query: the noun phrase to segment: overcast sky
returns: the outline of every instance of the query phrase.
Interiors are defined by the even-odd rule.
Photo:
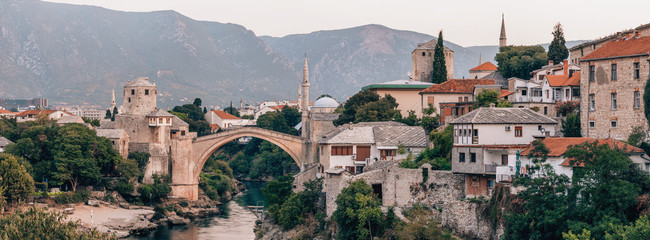
[[[239,24],[255,32],[257,36],[266,35],[279,37],[291,34],[346,28],[369,24],[380,24],[394,29],[415,31],[436,36],[439,30],[444,30],[444,39],[463,46],[498,45],[498,41],[502,12],[505,16],[508,44],[519,45],[551,42],[551,33],[553,25],[558,22],[563,24],[566,40],[590,40],[650,22],[650,0],[618,0],[614,1],[594,0],[544,0],[540,1],[520,0],[448,0],[444,1],[434,0],[329,0],[325,1],[303,0],[47,0],[53,2],[93,5],[115,10],[139,12],[162,10],[174,10],[193,19],[200,20]]]

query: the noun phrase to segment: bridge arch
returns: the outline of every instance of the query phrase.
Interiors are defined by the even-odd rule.
[[[192,160],[195,161],[195,168],[191,171],[197,180],[206,160],[220,147],[227,143],[242,137],[253,137],[262,139],[271,142],[279,147],[289,154],[299,167],[301,167],[304,161],[303,150],[303,142],[302,138],[295,136],[256,127],[243,127],[197,138],[193,142],[192,147],[194,156]]]

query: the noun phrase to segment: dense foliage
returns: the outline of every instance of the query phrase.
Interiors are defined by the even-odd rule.
[[[349,186],[343,189],[336,199],[337,207],[332,216],[333,221],[337,224],[337,239],[371,239],[374,237],[382,236],[387,228],[386,227],[385,215],[381,212],[381,200],[374,196],[372,188],[362,179],[350,182]]]
[[[233,189],[233,178],[234,180],[233,170],[229,167],[227,162],[221,161],[212,156],[211,155],[206,162],[200,175],[199,187],[203,190],[208,197],[213,200],[220,201],[229,200]]]
[[[280,225],[283,229],[288,230],[296,226],[304,223],[306,218],[325,214],[318,206],[321,200],[320,196],[322,189],[322,179],[316,179],[304,183],[305,190],[298,193],[292,193],[292,186],[293,178],[289,177],[280,177],[276,180],[270,181],[263,190],[264,195],[268,205],[267,210],[275,223]]]
[[[572,113],[562,120],[561,132],[562,131],[564,137],[581,137],[581,131],[580,118],[579,114],[575,113]]]
[[[549,46],[548,56],[548,60],[552,60],[555,63],[559,63],[568,58],[569,52],[566,46],[565,47],[566,42],[561,24],[557,23],[554,27],[552,32],[553,38],[552,42]]]
[[[171,187],[169,185],[170,181],[170,177],[166,175],[163,176],[155,174],[153,176],[153,184],[141,184],[139,188],[138,187],[138,192],[142,201],[152,203],[156,202],[160,202],[162,198],[166,197],[171,191]]]
[[[193,132],[197,132],[197,135],[200,136],[210,134],[210,128],[209,123],[205,120],[204,113],[200,107],[195,104],[187,104],[180,106],[175,106],[170,113],[175,115],[183,120],[189,124],[189,130]],[[199,100],[199,104],[201,99],[196,98]],[[197,102],[195,99],[195,103]]]
[[[425,148],[414,160],[409,158],[408,158],[399,163],[401,168],[418,168],[427,162],[432,166],[432,170],[451,170],[451,153],[453,145],[453,126],[448,126],[442,131],[435,130],[430,133],[429,137],[433,145],[433,148]]]
[[[441,240],[454,239],[448,231],[443,231],[439,226],[439,221],[434,216],[433,212],[428,208],[420,204],[414,204],[412,209],[403,213],[408,221],[400,221],[396,223],[392,236],[394,239],[405,240]],[[390,236],[388,236],[390,240]]]
[[[431,78],[431,82],[437,84],[447,81],[447,70],[445,60],[443,40],[443,34],[441,29],[438,37],[437,42],[434,49],[434,58],[432,71]]]
[[[565,153],[565,157],[572,160],[571,165],[584,165],[574,169],[572,178],[557,174],[546,161],[549,150],[540,142],[534,142],[534,149],[530,157],[536,165],[529,168],[531,177],[521,177],[515,180],[515,185],[523,185],[526,189],[519,193],[507,209],[505,219],[506,230],[503,239],[560,239],[564,236],[568,239],[582,239],[586,237],[594,239],[606,239],[608,235],[614,235],[633,227],[628,225],[639,217],[640,195],[650,192],[650,177],[628,158],[626,154],[616,149],[612,149],[606,144],[587,143],[572,147]]]
[[[30,194],[34,192],[34,182],[31,176],[27,171],[27,170],[13,155],[0,153],[0,189],[2,189],[3,194],[3,198],[11,202],[15,202],[21,200],[25,200]]]
[[[500,52],[494,57],[498,64],[498,71],[507,79],[512,77],[516,77],[524,79],[529,79],[532,71],[540,68],[547,63],[547,54],[542,46],[536,45],[538,46],[505,46],[500,48]]]
[[[0,235],[2,239],[73,239],[84,240],[107,239],[118,239],[113,235],[109,235],[105,233],[101,233],[96,230],[80,231],[78,222],[66,221],[64,214],[53,212],[48,212],[35,208],[30,208],[25,211],[17,211],[9,215],[0,216]]]
[[[555,104],[555,108],[558,113],[562,116],[566,116],[572,113],[578,113],[580,109],[580,102],[578,101],[560,101]]]

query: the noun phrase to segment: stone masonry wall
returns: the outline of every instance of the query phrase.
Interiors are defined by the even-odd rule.
[[[581,91],[582,95],[581,100],[581,121],[582,135],[585,136],[599,138],[614,138],[620,140],[626,140],[634,127],[640,126],[646,129],[648,128],[644,114],[643,98],[645,85],[648,78],[649,66],[648,61],[648,57],[629,57],[623,58],[585,62],[581,62]],[[639,79],[633,79],[634,70],[633,63],[638,61],[640,65],[640,75]],[[634,108],[634,91],[638,91],[642,102],[638,108]],[[617,67],[617,80],[611,81],[611,69],[612,63],[616,63]],[[589,65],[595,66],[595,81],[589,82]],[[595,102],[595,109],[591,112],[589,104],[590,95],[594,96]],[[616,93],[616,98],[617,104],[616,110],[612,109],[612,93]],[[616,121],[616,127],[612,127],[612,121]],[[593,122],[594,127],[590,127],[590,122]]]

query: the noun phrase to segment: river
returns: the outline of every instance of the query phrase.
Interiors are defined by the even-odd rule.
[[[243,182],[246,186],[247,190],[233,199],[233,201],[228,202],[222,209],[223,214],[214,217],[194,221],[185,226],[162,227],[155,231],[145,236],[136,237],[130,238],[136,240],[152,239],[161,240],[181,239],[184,240],[209,239],[246,240],[254,239],[255,235],[253,231],[257,217],[244,206],[261,205],[264,200],[261,189],[265,184],[264,182]]]

